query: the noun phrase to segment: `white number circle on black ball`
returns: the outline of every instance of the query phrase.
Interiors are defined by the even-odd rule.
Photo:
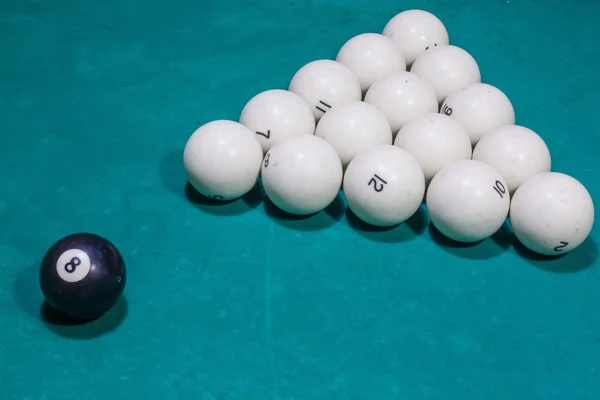
[[[70,249],[61,254],[57,261],[56,265],[57,273],[61,279],[67,282],[73,283],[81,281],[88,275],[91,268],[91,262],[88,255],[84,251],[77,249]]]

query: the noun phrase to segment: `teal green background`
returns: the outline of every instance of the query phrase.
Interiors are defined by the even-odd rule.
[[[600,390],[600,278],[597,258],[598,226],[582,247],[562,258],[544,261],[521,249],[506,226],[493,238],[473,246],[453,246],[429,228],[425,209],[404,225],[383,232],[367,228],[346,212],[342,196],[327,210],[309,218],[289,219],[264,201],[258,189],[234,204],[213,205],[186,191],[181,152],[188,137],[200,124],[216,119],[237,119],[245,103],[259,91],[286,87],[295,71],[310,60],[334,57],[344,41],[362,32],[380,32],[391,17],[407,8],[420,8],[433,12],[446,23],[452,43],[468,50],[478,60],[484,81],[500,88],[513,100],[518,123],[541,133],[552,153],[554,170],[569,173],[586,185],[594,199],[600,198],[598,173],[599,123],[600,3],[594,1],[524,0],[471,1],[311,0],[246,2],[239,0],[205,1],[16,1],[0,2],[0,270],[0,398],[4,400],[91,400],[378,399],[595,399]],[[105,317],[87,325],[70,325],[42,306],[36,271],[46,249],[62,235],[85,230],[106,236],[120,248],[128,264],[129,282],[122,302]]]

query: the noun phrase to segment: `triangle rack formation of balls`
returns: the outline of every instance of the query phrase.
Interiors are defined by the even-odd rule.
[[[540,135],[529,128],[516,124],[514,107],[508,97],[498,88],[482,82],[479,66],[474,57],[461,47],[451,44],[446,27],[438,17],[424,10],[406,10],[390,19],[381,33],[364,33],[351,38],[342,46],[334,60],[320,59],[305,64],[293,75],[287,90],[273,89],[257,94],[244,107],[238,121],[214,120],[198,128],[187,141],[182,159],[189,183],[199,193],[216,201],[231,201],[246,195],[260,180],[269,201],[289,214],[308,215],[324,210],[335,199],[341,188],[351,211],[365,223],[382,227],[400,224],[415,214],[424,200],[432,224],[446,237],[459,242],[476,242],[486,239],[499,230],[508,218],[516,238],[531,251],[544,255],[561,255],[576,249],[591,233],[594,217],[594,206],[588,190],[574,177],[551,170],[551,156],[547,145]]]

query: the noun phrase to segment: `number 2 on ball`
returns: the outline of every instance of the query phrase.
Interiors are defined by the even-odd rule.
[[[369,186],[373,184],[373,187],[376,192],[381,192],[384,188],[384,187],[387,183],[387,182],[376,174],[375,173],[368,183]]]
[[[553,250],[557,252],[560,252],[570,243],[562,241],[561,240],[560,245],[556,246]]]

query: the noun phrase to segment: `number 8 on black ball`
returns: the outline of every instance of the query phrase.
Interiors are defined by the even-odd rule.
[[[83,320],[92,319],[102,316],[116,304],[124,290],[127,278],[125,262],[119,250],[108,240],[98,235],[87,233],[77,233],[61,238],[48,249],[41,263],[39,278],[40,288],[47,302],[54,308],[69,317]]]

